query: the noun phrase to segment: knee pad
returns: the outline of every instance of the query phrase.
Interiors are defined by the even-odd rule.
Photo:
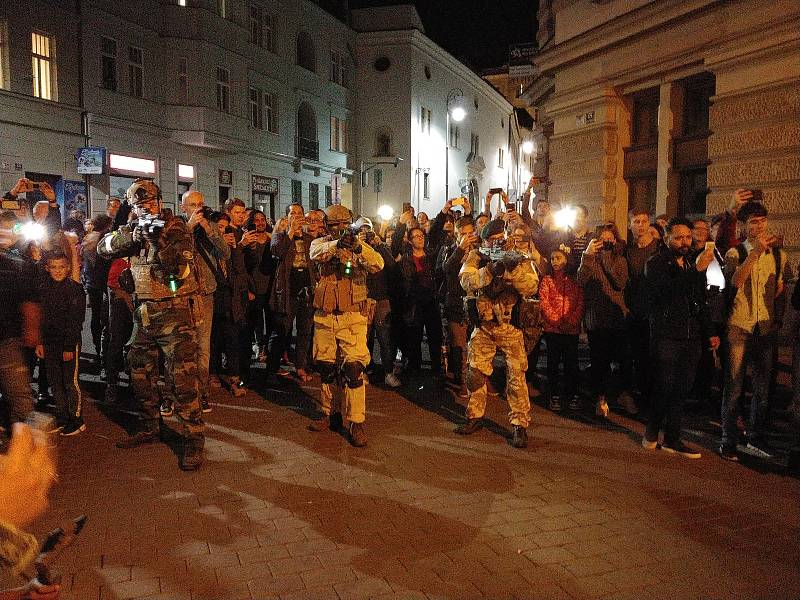
[[[355,389],[363,386],[363,382],[362,375],[364,371],[364,366],[359,362],[345,362],[342,369],[343,376],[348,388]]]
[[[317,362],[317,368],[320,373],[321,381],[323,383],[332,384],[336,382],[336,365],[332,363],[322,362]]]
[[[487,378],[484,374],[476,369],[470,367],[467,371],[466,380],[466,385],[469,392],[472,393],[478,390],[486,384]]]

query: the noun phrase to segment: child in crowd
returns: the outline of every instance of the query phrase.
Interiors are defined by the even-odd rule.
[[[41,330],[41,344],[36,347],[36,355],[44,360],[48,383],[51,389],[56,408],[56,426],[63,436],[75,435],[85,430],[85,425],[81,416],[81,393],[78,383],[78,367],[82,329],[86,307],[85,294],[80,284],[70,278],[72,265],[69,257],[60,251],[54,251],[44,256],[46,275],[41,278],[40,293],[42,313]]]
[[[566,271],[569,247],[562,246],[553,250],[550,255],[551,274],[544,276],[540,285],[540,304],[544,325],[544,335],[547,351],[547,374],[550,393],[549,408],[554,411],[561,411],[561,399],[559,391],[559,365],[563,363],[564,376],[563,381],[565,395],[570,398],[569,403],[570,410],[578,410],[580,406],[580,399],[577,393],[578,371],[578,341],[584,308],[582,289]]]

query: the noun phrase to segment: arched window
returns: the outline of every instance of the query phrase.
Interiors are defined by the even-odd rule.
[[[312,106],[306,102],[301,102],[298,109],[297,118],[297,155],[301,158],[306,158],[318,160],[319,152],[316,115]]]
[[[312,72],[316,72],[316,59],[314,42],[310,34],[304,31],[299,31],[297,38],[297,64],[302,67]]]
[[[380,157],[387,157],[392,156],[392,140],[390,132],[386,130],[380,130],[376,133],[375,142],[375,156]]]

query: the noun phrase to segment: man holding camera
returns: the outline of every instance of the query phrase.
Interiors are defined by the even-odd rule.
[[[125,277],[120,277],[134,297],[134,329],[128,358],[135,397],[140,401],[144,429],[130,438],[116,443],[119,448],[130,448],[160,440],[159,394],[157,389],[159,350],[166,356],[167,381],[172,385],[176,412],[181,428],[183,447],[179,465],[182,470],[197,470],[203,463],[204,429],[197,385],[197,345],[194,328],[203,317],[197,296],[200,285],[192,234],[180,218],[161,219],[161,193],[159,187],[150,179],[137,179],[126,191],[127,202],[132,205],[138,219],[103,237],[98,246],[98,254],[106,258],[131,257],[130,269]]]
[[[365,420],[365,399],[364,372],[370,361],[370,352],[367,346],[367,324],[366,309],[368,294],[366,276],[381,270],[385,266],[382,256],[368,244],[362,243],[351,224],[352,218],[350,211],[342,205],[333,205],[325,208],[331,235],[313,240],[310,247],[310,256],[319,272],[319,280],[314,293],[313,305],[315,309],[314,322],[313,356],[321,376],[320,409],[324,415],[323,419],[311,423],[309,427],[313,432],[325,429],[338,430],[343,426],[343,415],[349,423],[350,442],[356,447],[364,447],[367,442],[363,424]],[[333,406],[333,382],[341,381],[344,406]]]
[[[523,335],[524,320],[515,316],[521,312],[521,302],[537,292],[538,279],[530,264],[523,265],[524,257],[517,253],[507,253],[496,259],[491,254],[492,250],[502,250],[505,244],[505,223],[498,218],[489,222],[481,231],[482,249],[471,249],[460,271],[460,282],[467,294],[469,311],[474,330],[468,344],[468,366],[466,382],[470,397],[466,412],[467,421],[455,430],[458,434],[469,435],[481,428],[487,397],[487,381],[493,371],[493,359],[499,349],[505,353],[507,377],[506,395],[510,408],[509,419],[513,429],[511,444],[517,448],[527,447],[527,431],[530,415],[530,404],[525,376],[528,364]],[[489,256],[480,250],[489,251]]]

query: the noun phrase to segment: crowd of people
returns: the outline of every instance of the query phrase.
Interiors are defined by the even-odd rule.
[[[645,209],[631,209],[626,242],[612,222],[590,227],[588,209],[553,206],[532,194],[535,179],[518,203],[499,192],[498,212],[491,214],[492,189],[477,216],[465,198],[449,199],[432,219],[405,203],[398,218],[376,222],[338,205],[308,210],[296,201],[276,223],[235,197],[214,211],[199,190],[182,194],[178,216],[163,208],[160,188],[151,180],[136,180],[123,199],[109,198],[105,212],[88,220],[76,213],[63,220],[52,187],[22,178],[5,198],[13,202],[35,190],[46,198],[30,207],[30,223],[11,210],[0,214],[0,262],[4,274],[0,339],[0,382],[7,422],[25,421],[33,412],[51,412],[55,418],[47,431],[71,437],[85,430],[79,372],[83,323],[88,311],[97,372],[103,371],[106,404],[117,407],[123,401],[126,378],[141,415],[141,429],[117,445],[130,448],[160,440],[162,420],[175,414],[184,441],[180,467],[191,471],[203,463],[203,414],[211,412],[210,390],[219,387],[236,397],[282,384],[306,384],[319,375],[318,419],[308,425],[312,431],[346,428],[353,446],[366,445],[365,380],[394,389],[422,377],[438,381],[466,405],[464,421],[454,431],[468,436],[482,427],[486,404],[503,394],[508,404],[512,446],[526,447],[532,397],[541,395],[550,411],[582,411],[587,404],[601,418],[612,409],[647,417],[642,446],[697,458],[699,453],[680,438],[684,405],[689,398],[722,415],[721,457],[736,461],[738,443],[766,459],[777,454],[764,436],[776,359],[776,338],[787,304],[786,280],[791,269],[780,239],[770,233],[766,206],[750,191],[737,189],[727,210],[711,219],[651,218]],[[579,353],[582,332],[587,335],[590,363],[585,389],[581,384]],[[749,364],[753,372],[750,404],[742,411],[743,385]],[[545,359],[546,381],[537,376],[537,364]],[[794,409],[800,410],[795,381]]]

